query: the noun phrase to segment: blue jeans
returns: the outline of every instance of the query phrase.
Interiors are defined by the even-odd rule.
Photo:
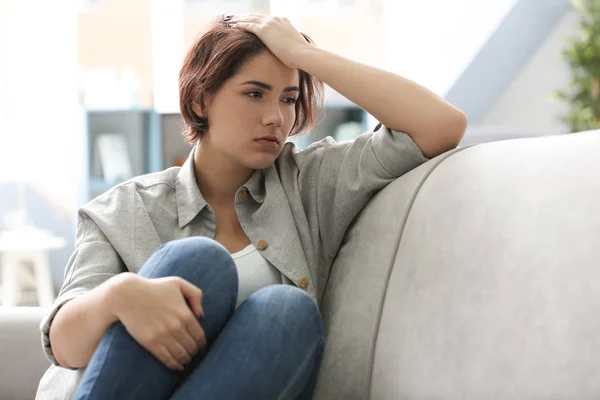
[[[199,320],[207,338],[208,352],[194,357],[183,371],[170,370],[131,337],[120,321],[111,325],[101,340],[87,367],[74,398],[79,399],[176,399],[312,399],[321,362],[325,338],[324,326],[316,303],[302,290],[290,285],[270,285],[254,293],[236,309],[238,290],[237,269],[231,256],[221,245],[209,238],[193,237],[166,243],[153,254],[139,271],[139,275],[149,278],[179,276],[202,289],[204,317]]]

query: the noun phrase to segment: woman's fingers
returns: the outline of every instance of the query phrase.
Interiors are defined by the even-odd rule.
[[[165,345],[159,345],[154,348],[150,350],[164,365],[173,370],[183,370],[184,368],[183,364],[179,363],[169,350]]]
[[[225,19],[231,22],[246,22],[261,23],[267,20],[267,19],[271,17],[263,14],[250,13],[246,13],[248,14],[243,14],[228,16]]]
[[[193,339],[197,346],[200,353],[205,353],[207,343],[205,333],[203,329],[199,323],[195,320],[187,323],[186,326],[187,331]]]
[[[174,337],[166,340],[165,345],[175,360],[180,364],[184,366],[190,362],[193,356],[188,353],[182,344]]]
[[[174,335],[174,339],[181,345],[189,357],[190,359],[197,354],[199,347],[198,343],[185,327],[183,329]]]
[[[167,367],[176,370],[183,370],[183,366],[193,358],[201,348],[204,353],[206,341],[202,328],[198,319],[203,316],[202,301],[202,292],[200,288],[179,277],[165,277],[152,279],[145,278],[139,281],[136,286],[132,286],[131,305],[119,315],[119,319],[133,338]]]
[[[176,281],[182,294],[192,309],[193,312],[196,317],[203,317],[204,313],[203,314],[202,302],[203,294],[201,289],[189,282],[179,277]]]
[[[310,45],[305,38],[290,22],[287,18],[268,16],[257,14],[249,14],[247,15],[235,16],[226,22],[230,27],[245,30],[256,35],[275,56],[285,65],[293,69],[297,63],[297,59],[302,53],[302,49]]]
[[[230,28],[236,28],[248,31],[255,34],[258,32],[259,25],[254,23],[238,22],[236,23],[229,23]]]

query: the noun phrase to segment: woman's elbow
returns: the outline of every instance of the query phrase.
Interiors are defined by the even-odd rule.
[[[465,134],[468,124],[468,120],[466,114],[457,109],[456,114],[450,117],[444,126],[440,131],[442,136],[440,140],[443,142],[442,150],[440,154],[456,148],[462,140]]]
[[[468,122],[466,115],[462,112],[458,111],[451,117],[446,118],[443,122],[433,129],[433,131],[429,134],[424,134],[420,136],[421,148],[424,155],[428,158],[433,158],[439,155],[456,148],[460,143],[465,134]],[[416,144],[419,144],[418,139]]]
[[[446,129],[447,133],[448,139],[453,148],[457,147],[463,138],[467,128],[468,124],[468,119],[465,113],[459,110],[456,110],[455,115],[451,117]]]

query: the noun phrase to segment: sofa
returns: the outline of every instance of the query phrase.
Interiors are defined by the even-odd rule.
[[[333,266],[321,307],[329,335],[316,392],[315,399],[478,399],[599,399],[600,391],[600,130],[574,134],[507,140],[459,148],[436,157],[398,179],[375,195],[351,225]],[[0,357],[3,361],[0,377],[0,399],[31,399],[48,362],[42,354],[38,326],[45,311],[35,308],[0,309]]]

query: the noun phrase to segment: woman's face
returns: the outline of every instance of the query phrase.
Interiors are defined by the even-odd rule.
[[[261,169],[270,166],[279,155],[296,119],[295,104],[299,94],[299,71],[284,66],[270,51],[264,51],[245,63],[237,74],[233,76],[213,95],[206,98],[204,114],[208,119],[209,128],[202,138],[200,144],[213,152],[218,152],[235,164],[252,169]]]

